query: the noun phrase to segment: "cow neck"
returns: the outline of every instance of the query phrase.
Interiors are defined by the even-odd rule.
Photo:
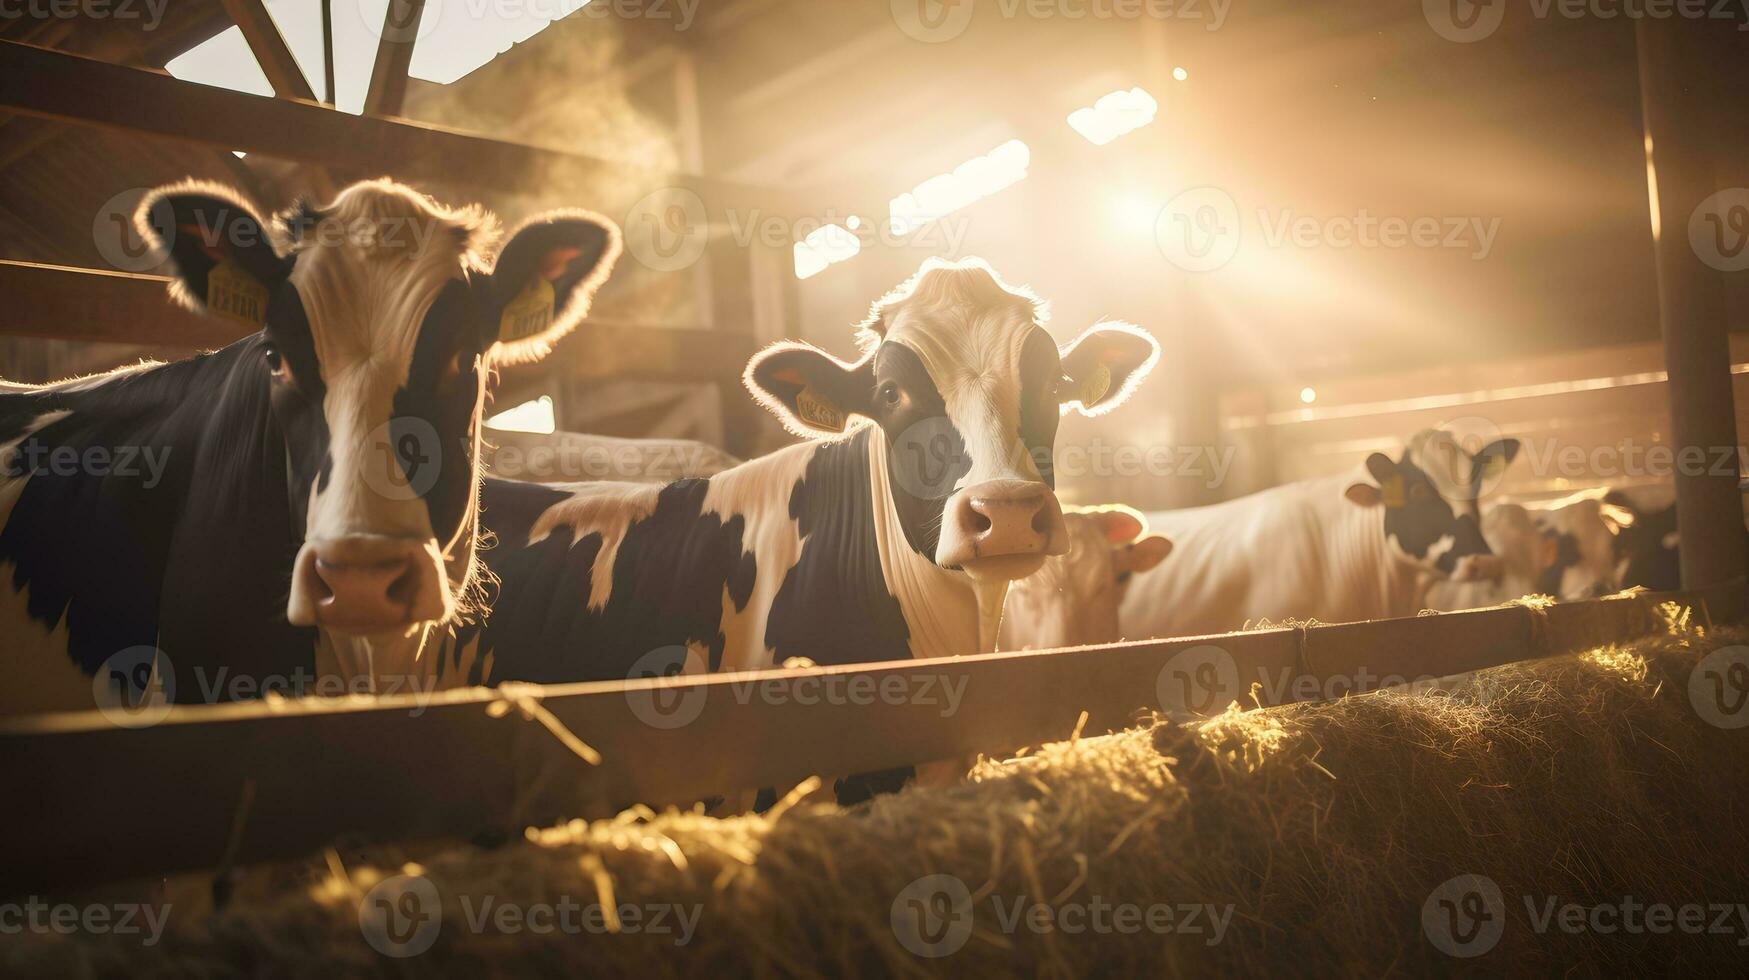
[[[13,465],[27,465],[15,452],[24,445],[84,454],[99,447],[108,453],[108,472],[95,472],[93,462],[71,475],[56,474],[51,461],[39,458],[36,476],[0,483],[0,564],[20,614],[56,633],[28,652],[47,672],[74,666],[85,675],[82,707],[90,704],[90,675],[110,656],[131,646],[155,646],[170,655],[179,679],[178,700],[204,700],[201,688],[244,673],[259,678],[286,675],[307,661],[311,636],[284,624],[283,602],[293,540],[285,487],[284,443],[271,417],[265,371],[257,370],[259,334],[218,351],[171,363],[146,365],[45,386],[7,385],[0,389],[0,433]],[[123,450],[133,455],[132,469],[123,471]],[[157,471],[147,464],[147,452],[156,454]]]
[[[884,430],[871,426],[867,446],[874,514],[873,527],[883,572],[889,588],[901,606],[910,634],[910,646],[914,657],[944,657],[994,651],[1006,583],[976,583],[962,572],[945,570],[910,546],[893,495],[888,466],[888,443]]]

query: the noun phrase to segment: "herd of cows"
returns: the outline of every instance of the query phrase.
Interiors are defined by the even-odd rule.
[[[683,480],[541,484],[484,475],[481,418],[494,366],[539,358],[579,323],[621,253],[618,228],[582,210],[543,214],[506,237],[481,209],[450,209],[389,180],[354,184],[325,209],[298,208],[269,220],[227,189],[195,182],[164,188],[143,201],[136,223],[174,267],[172,293],[188,307],[253,320],[261,329],[220,351],[43,386],[0,385],[0,650],[10,682],[0,688],[0,715],[89,707],[106,685],[150,684],[181,702],[211,696],[195,675],[342,677],[375,686],[416,677],[441,686],[584,680],[767,667],[793,660],[841,664],[1232,630],[1262,619],[1345,621],[1486,604],[1537,591],[1579,599],[1629,586],[1674,587],[1674,529],[1667,511],[1613,493],[1537,509],[1485,499],[1518,447],[1507,439],[1470,454],[1445,432],[1419,433],[1396,459],[1376,453],[1352,476],[1293,484],[1209,507],[1142,515],[1121,507],[1063,508],[1051,472],[1059,417],[1070,410],[1097,415],[1120,406],[1155,366],[1158,344],[1135,326],[1102,322],[1060,346],[1043,329],[1043,303],[977,261],[931,262],[876,304],[855,335],[862,357],[849,364],[805,343],[783,342],[756,354],[743,375],[750,394],[802,440],[778,452]],[[149,677],[115,670],[146,651]]]

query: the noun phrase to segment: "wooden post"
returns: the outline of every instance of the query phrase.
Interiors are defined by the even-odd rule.
[[[1709,148],[1722,117],[1709,120],[1707,66],[1715,63],[1708,49],[1713,27],[1706,21],[1642,18],[1637,23],[1639,70],[1660,313],[1671,410],[1671,443],[1677,449],[1676,487],[1683,584],[1692,589],[1742,580],[1745,574],[1743,513],[1738,485],[1739,466],[1724,293],[1719,269],[1707,263],[1689,238],[1690,218],[1717,189]],[[1697,466],[1682,459],[1704,450],[1705,460]],[[1720,451],[1726,453],[1723,466],[1717,465]]]
[[[408,72],[425,0],[389,0],[378,50],[367,92],[364,112],[377,116],[398,116],[402,111],[407,86]]]
[[[278,97],[315,101],[315,95],[262,0],[223,0],[224,7],[238,26],[264,74]]]

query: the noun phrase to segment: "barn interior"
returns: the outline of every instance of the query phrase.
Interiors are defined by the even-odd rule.
[[[1352,470],[1434,428],[1472,452],[1498,438],[1522,447],[1489,492],[1535,509],[1615,491],[1683,522],[1683,576],[1591,615],[1524,604],[1339,635],[1353,650],[1317,660],[1319,626],[1295,621],[1227,645],[1241,666],[1465,678],[1402,702],[1231,691],[1260,720],[1155,718],[1137,733],[1135,683],[1194,644],[1131,637],[1099,671],[1027,662],[973,677],[971,718],[919,720],[917,704],[804,721],[816,744],[784,736],[801,714],[724,715],[707,766],[678,735],[627,748],[627,689],[594,683],[553,696],[462,694],[430,711],[278,705],[280,729],[244,729],[257,705],[177,706],[171,722],[137,730],[71,714],[0,723],[9,773],[41,798],[8,816],[0,902],[27,895],[198,894],[197,924],[150,952],[118,935],[0,937],[0,972],[291,967],[275,937],[304,929],[325,963],[360,974],[397,967],[359,905],[375,885],[446,867],[454,879],[530,873],[525,906],[568,888],[590,896],[721,903],[734,937],[672,955],[647,935],[581,952],[545,937],[469,934],[449,893],[427,968],[692,973],[720,961],[737,973],[1099,972],[1234,972],[1293,967],[1293,942],[1332,925],[1302,968],[1424,972],[1478,964],[1504,972],[1721,962],[1718,936],[1534,936],[1518,919],[1479,955],[1423,920],[1422,897],[1472,871],[1521,894],[1738,902],[1749,887],[1749,842],[1739,820],[1672,818],[1686,804],[1742,808],[1715,780],[1745,749],[1740,730],[1671,706],[1713,669],[1722,696],[1745,687],[1743,493],[1738,433],[1749,428],[1749,13],[1742,6],[1512,5],[1361,0],[1050,0],[30,0],[0,10],[0,379],[34,385],[220,348],[256,327],[166,302],[167,260],[140,240],[132,215],[152,189],[194,177],[230,186],[265,210],[328,200],[353,181],[392,176],[448,204],[479,203],[505,219],[582,206],[619,224],[626,249],[583,324],[542,361],[501,367],[484,413],[487,451],[587,436],[691,441],[751,460],[797,441],[742,386],[749,357],[786,338],[856,360],[855,324],[927,259],[977,257],[1046,301],[1058,343],[1104,320],[1141,325],[1160,343],[1159,364],[1119,412],[1062,418],[1055,488],[1064,506],[1179,511]],[[893,897],[938,868],[967,878],[973,894],[1086,895],[1088,856],[1109,887],[1215,895],[1241,909],[1238,939],[1165,954],[1129,938],[971,932],[969,959],[911,947]],[[584,823],[622,805],[681,805],[719,792],[929,761],[984,752],[981,782],[875,799],[854,820],[794,793],[758,814],[719,821],[688,809]],[[1394,758],[1428,783],[1334,792],[1340,852],[1320,852],[1311,773],[1359,759],[1365,787],[1388,785]],[[1605,773],[1619,830],[1588,818],[1584,782],[1521,746],[1583,731],[1566,749]],[[114,817],[116,786],[155,805],[139,822],[156,859],[81,843]],[[1541,826],[1536,840],[1588,870],[1513,880],[1525,847],[1478,848],[1470,838]],[[238,758],[184,784],[163,754],[211,750],[236,738]],[[816,882],[877,867],[879,849],[904,850],[865,900]],[[575,740],[605,749],[598,782],[567,790]],[[1218,816],[1243,826],[1191,870],[1186,846]],[[1695,861],[1694,876],[1631,863],[1635,845]],[[1115,878],[1124,839],[1175,841]],[[1516,755],[1493,769],[1477,732],[1495,723]],[[1621,716],[1692,754],[1644,754]],[[1404,873],[1353,857],[1371,846],[1409,848]],[[785,747],[747,763],[726,742],[736,734]],[[953,830],[981,810],[1001,814],[988,833]],[[1678,473],[1677,453],[1699,445],[1709,465]],[[571,482],[600,476],[559,466],[530,477]],[[1279,859],[1295,878],[1275,892],[1262,880]],[[1163,775],[1136,754],[1178,752]],[[387,767],[406,775],[350,798]],[[1531,785],[1545,808],[1497,787]],[[456,777],[458,758],[493,771]],[[1548,712],[1584,720],[1557,733]]]

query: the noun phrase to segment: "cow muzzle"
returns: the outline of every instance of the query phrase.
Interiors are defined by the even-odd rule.
[[[1054,491],[1042,482],[999,479],[959,490],[947,499],[937,550],[937,563],[945,567],[961,567],[975,579],[1014,580],[1031,575],[1040,568],[1047,556],[1067,553],[1067,529]]]
[[[313,625],[344,634],[377,634],[403,631],[421,623],[446,620],[455,605],[436,541],[364,534],[306,542],[297,554],[287,612],[289,621],[295,625]]]

